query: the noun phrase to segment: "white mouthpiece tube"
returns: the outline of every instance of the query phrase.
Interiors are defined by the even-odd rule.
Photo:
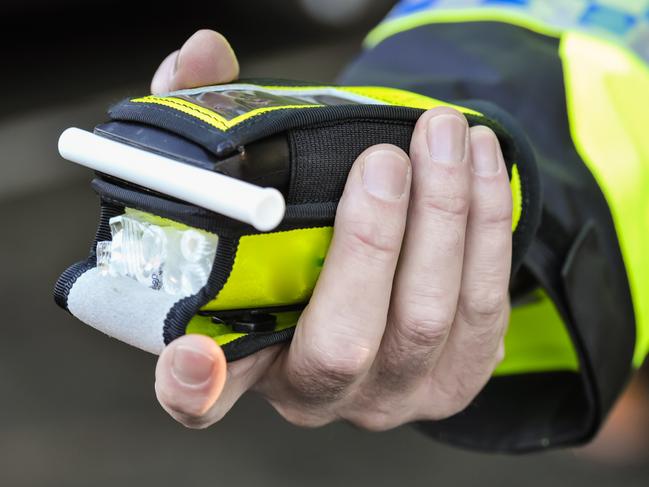
[[[58,146],[60,154],[63,158],[98,171],[179,199],[252,225],[260,231],[271,231],[283,220],[285,209],[285,202],[282,194],[276,188],[264,188],[220,174],[199,168],[111,140],[77,128],[68,128],[60,136]]]

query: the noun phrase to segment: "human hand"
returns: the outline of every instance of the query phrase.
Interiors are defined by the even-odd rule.
[[[209,337],[188,334],[172,342],[161,354],[156,371],[156,393],[161,404],[169,414],[187,427],[204,428],[220,420],[246,391],[253,390],[264,396],[287,421],[304,426],[318,426],[344,419],[368,430],[384,430],[417,420],[440,420],[463,410],[481,390],[504,355],[503,338],[509,318],[508,290],[512,245],[511,224],[512,207],[510,187],[502,154],[496,137],[488,127],[469,127],[463,115],[445,106],[425,112],[415,126],[409,156],[397,147],[385,144],[368,148],[354,163],[337,210],[333,239],[321,274],[308,307],[303,312],[290,345],[272,347],[227,365],[221,348]],[[165,59],[151,83],[154,93],[231,81],[239,75],[236,57],[223,37],[211,31],[199,31],[178,51]]]

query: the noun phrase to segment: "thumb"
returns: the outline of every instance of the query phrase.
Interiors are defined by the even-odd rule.
[[[172,53],[163,61],[154,76],[151,85],[151,93],[160,94],[176,90],[230,82],[237,78],[239,74],[239,65],[235,54],[227,40],[221,34],[207,29],[198,31],[189,38],[179,50]]]
[[[266,349],[244,359],[227,364],[223,351],[211,338],[200,335],[186,335],[174,341],[164,349],[157,362],[155,390],[158,400],[163,408],[177,421],[190,428],[205,428],[218,421],[227,413],[240,397],[245,392],[257,382],[277,353],[277,348]]]

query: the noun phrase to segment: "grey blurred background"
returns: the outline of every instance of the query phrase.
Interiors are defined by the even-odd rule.
[[[340,423],[316,430],[304,430],[288,425],[257,397],[245,397],[223,422],[205,431],[189,431],[174,423],[157,404],[153,389],[154,357],[106,337],[81,324],[55,306],[50,291],[58,275],[67,265],[84,257],[96,226],[97,202],[87,183],[92,175],[57,158],[56,139],[63,129],[73,124],[88,129],[104,119],[106,106],[126,96],[144,94],[158,63],[198,28],[213,28],[226,34],[239,54],[244,76],[271,76],[328,81],[359,51],[363,35],[389,9],[390,0],[331,0],[331,5],[315,0],[185,2],[174,7],[138,1],[93,1],[91,15],[80,16],[91,4],[73,0],[54,2],[27,0],[3,2],[0,8],[0,58],[2,62],[0,119],[0,207],[3,223],[0,233],[2,332],[0,338],[0,486],[59,486],[328,485],[490,485],[507,486],[586,485],[590,486],[649,485],[649,456],[617,455],[617,459],[567,451],[521,457],[508,457],[470,453],[437,444],[406,427],[383,434],[369,434]],[[620,450],[613,442],[607,449]]]

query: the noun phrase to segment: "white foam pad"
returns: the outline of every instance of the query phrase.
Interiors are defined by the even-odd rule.
[[[164,347],[163,334],[164,320],[178,298],[163,292],[150,289],[128,277],[114,277],[101,275],[97,269],[93,268],[80,276],[74,284],[68,295],[68,308],[73,315],[90,326],[112,337],[151,353],[160,354]]]

